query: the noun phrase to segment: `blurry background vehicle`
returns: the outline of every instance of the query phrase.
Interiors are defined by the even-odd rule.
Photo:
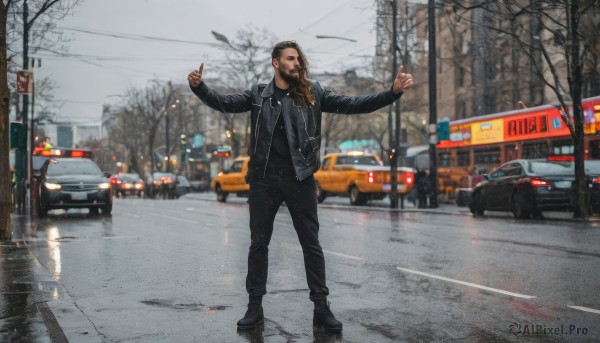
[[[314,175],[317,186],[317,195],[319,203],[323,202],[327,196],[348,196],[352,205],[362,205],[371,199],[382,199],[391,192],[391,168],[383,165],[377,156],[360,152],[351,152],[347,153],[335,153],[326,155],[319,170]],[[409,193],[414,185],[414,170],[410,168],[398,167],[397,174],[398,183],[396,193],[402,197]]]
[[[247,196],[249,192],[249,186],[246,182],[245,178],[247,173],[249,158],[248,156],[237,157],[229,169],[226,169],[219,173],[211,182],[211,187],[215,192],[217,196],[217,201],[225,203],[229,193],[235,193],[239,196]]]
[[[176,199],[176,189],[177,177],[172,173],[154,172],[152,176],[148,178],[146,188],[149,197],[160,199],[158,198],[167,199]]]
[[[110,214],[112,210],[112,201],[111,188],[108,178],[110,174],[101,172],[100,168],[90,159],[84,158],[61,157],[57,158],[51,157],[46,160],[41,168],[33,177],[37,180],[34,194],[37,198],[38,208],[38,214],[42,217],[47,215],[48,211],[54,209],[85,208],[89,208],[91,214],[95,214],[100,210],[105,214]]]
[[[126,173],[114,176],[110,178],[111,185],[113,189],[113,195],[117,197],[117,198],[122,197],[124,198],[128,195],[135,195],[140,198],[144,195],[145,183],[137,173]]]
[[[470,210],[475,215],[483,215],[486,210],[511,211],[516,218],[524,219],[542,216],[542,211],[556,211],[573,210],[575,201],[575,185],[574,168],[572,162],[562,162],[540,159],[522,160],[509,161],[489,175],[485,174],[485,180],[475,186],[471,195]]]
[[[182,175],[178,175],[177,177],[176,188],[176,197],[179,198],[179,197],[192,192],[192,187],[189,181],[186,177]]]
[[[595,214],[600,214],[600,160],[585,160],[584,163],[585,173],[587,181],[590,201],[591,212]]]

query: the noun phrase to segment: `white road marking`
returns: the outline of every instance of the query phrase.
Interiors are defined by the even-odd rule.
[[[600,310],[598,310],[590,308],[579,306],[567,306],[567,307],[578,310],[592,313],[599,314],[600,314]]]
[[[459,284],[467,286],[481,289],[489,291],[503,294],[515,297],[529,299],[533,299],[537,297],[535,296],[525,295],[517,293],[502,290],[485,286],[463,281],[453,279],[444,277],[422,272],[404,268],[396,267],[398,270],[419,275]]]
[[[353,256],[344,254],[331,251],[330,251],[323,249],[323,252],[326,253],[330,254],[347,258],[360,261],[365,261],[365,259],[363,258]]]

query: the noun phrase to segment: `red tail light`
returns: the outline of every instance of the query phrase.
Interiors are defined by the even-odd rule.
[[[371,172],[370,171],[367,175],[367,182],[370,183],[375,183],[376,181],[375,173]]]
[[[412,185],[414,182],[414,173],[412,172],[405,172],[405,183],[408,185]]]
[[[593,183],[595,184],[599,184],[600,182],[600,177],[597,177],[593,179]]]
[[[79,158],[83,157],[83,151],[76,150],[71,152],[71,157],[75,158]]]
[[[544,180],[536,179],[531,179],[530,182],[532,186],[540,187],[549,186],[550,186],[550,182]]]

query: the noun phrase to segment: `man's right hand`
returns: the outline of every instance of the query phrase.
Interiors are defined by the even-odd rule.
[[[188,81],[190,86],[193,87],[197,87],[203,82],[202,79],[203,70],[204,64],[202,63],[199,68],[198,70],[195,70],[191,72],[188,76]]]

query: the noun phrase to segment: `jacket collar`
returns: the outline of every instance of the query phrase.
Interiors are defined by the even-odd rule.
[[[267,98],[272,96],[274,93],[274,81],[275,83],[274,76],[270,83],[268,83],[261,93],[261,97],[263,98]]]

